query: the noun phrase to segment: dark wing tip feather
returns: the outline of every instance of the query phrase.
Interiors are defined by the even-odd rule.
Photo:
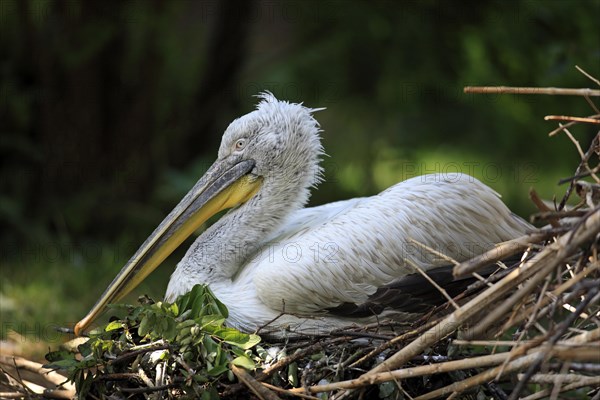
[[[447,301],[446,297],[420,273],[414,273],[400,278],[379,288],[363,303],[358,304],[347,302],[326,310],[331,314],[347,318],[362,318],[381,314],[386,308],[403,313],[420,315],[434,308],[443,304]],[[426,272],[429,277],[447,292],[450,297],[456,297],[467,289],[467,287],[477,280],[470,276],[458,278],[454,278],[452,273],[453,264],[431,269]],[[495,264],[491,264],[477,272],[483,276],[488,276],[495,272],[499,267]]]

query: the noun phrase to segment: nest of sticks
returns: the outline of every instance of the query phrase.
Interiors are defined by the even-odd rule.
[[[323,336],[297,337],[292,340],[263,342],[248,348],[227,338],[229,333],[217,326],[208,336],[225,338],[218,342],[227,366],[200,365],[210,355],[185,353],[181,331],[186,322],[176,318],[170,341],[152,334],[151,339],[130,333],[141,321],[134,318],[122,320],[113,334],[102,338],[103,342],[120,344],[95,352],[92,359],[74,355],[70,363],[56,363],[49,368],[25,359],[0,356],[0,398],[72,398],[76,396],[76,386],[65,378],[67,371],[80,389],[85,385],[85,398],[187,398],[276,399],[280,398],[329,399],[408,399],[463,398],[526,399],[557,398],[568,393],[571,397],[600,399],[600,225],[600,131],[586,150],[569,130],[577,124],[593,124],[600,127],[600,112],[589,97],[600,96],[600,90],[583,89],[529,88],[465,88],[467,92],[569,95],[584,96],[595,113],[590,117],[547,116],[551,120],[559,120],[559,127],[549,135],[568,135],[581,159],[570,178],[563,180],[567,187],[561,200],[550,205],[540,200],[534,191],[529,194],[540,211],[531,218],[545,227],[499,246],[454,268],[455,276],[475,274],[480,267],[498,261],[499,272],[471,286],[465,293],[409,325],[392,327],[394,334],[380,332],[378,326],[352,327]],[[519,254],[524,254],[514,265],[506,265],[501,261]],[[567,206],[567,200],[579,197],[577,206]],[[208,379],[194,379],[200,370]],[[162,355],[151,360],[158,351]]]

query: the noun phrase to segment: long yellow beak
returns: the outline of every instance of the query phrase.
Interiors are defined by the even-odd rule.
[[[107,304],[116,302],[127,294],[137,286],[173,252],[176,248],[209,218],[220,211],[225,209],[234,207],[249,200],[259,189],[262,179],[249,174],[254,166],[254,161],[249,160],[233,163],[226,159],[215,162],[201,179],[195,185],[147,239],[118,274],[86,316],[76,324],[74,331],[77,336],[81,335],[102,312]]]

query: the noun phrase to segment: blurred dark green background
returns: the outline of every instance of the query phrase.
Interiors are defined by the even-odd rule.
[[[268,89],[281,98],[328,109],[317,114],[324,132],[326,180],[312,196],[311,205],[377,192],[396,182],[421,173],[460,171],[473,174],[500,192],[514,210],[525,217],[535,210],[526,196],[532,186],[546,199],[565,192],[556,180],[573,174],[579,156],[566,136],[546,137],[556,124],[542,120],[548,113],[585,116],[595,113],[582,97],[466,95],[461,90],[468,85],[594,87],[593,83],[573,68],[576,64],[600,78],[600,0],[578,1],[283,1],[67,1],[0,0],[0,307],[3,337],[12,329],[46,340],[61,340],[47,329],[50,323],[71,324],[87,310],[132,253],[215,158],[221,134],[232,119],[253,109],[256,93]],[[160,297],[181,250],[137,292]],[[577,127],[572,132],[586,148],[595,132],[590,127]]]

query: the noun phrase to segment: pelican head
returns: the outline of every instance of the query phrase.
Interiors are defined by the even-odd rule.
[[[216,161],[154,231],[117,275],[91,310],[75,327],[75,334],[80,335],[101,313],[107,304],[116,302],[131,291],[157,267],[187,238],[209,218],[222,210],[233,208],[242,213],[243,207],[252,203],[254,207],[267,199],[275,207],[285,208],[289,211],[304,206],[308,200],[310,187],[315,185],[320,179],[321,170],[319,163],[323,151],[320,141],[318,122],[313,118],[312,113],[319,110],[308,108],[302,105],[278,100],[268,91],[258,95],[260,99],[256,110],[233,121],[224,133]],[[270,212],[277,217],[277,212]]]
[[[309,195],[309,188],[319,182],[321,174],[319,163],[323,150],[321,145],[319,123],[313,118],[312,113],[320,109],[309,109],[302,105],[277,100],[269,91],[258,95],[261,100],[257,106],[257,110],[235,120],[227,128],[223,136],[216,163],[223,162],[235,163],[247,160],[255,164],[250,173],[253,177],[264,180],[263,191],[278,190],[274,198],[289,205],[295,203],[291,208],[301,207],[307,202]]]

